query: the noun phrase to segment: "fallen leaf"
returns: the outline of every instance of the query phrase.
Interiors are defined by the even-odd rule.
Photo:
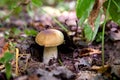
[[[43,24],[39,21],[32,21],[30,24],[30,26],[34,26],[32,27],[39,31],[44,29],[45,28]]]
[[[96,71],[100,73],[104,73],[110,66],[108,65],[104,65],[104,67],[102,66],[92,66],[91,69],[92,70]]]
[[[6,43],[4,38],[0,38],[0,58],[4,56],[5,51],[7,51],[9,44],[7,42]]]
[[[99,50],[94,49],[90,48],[85,48],[81,50],[80,55],[81,56],[87,56],[95,54],[101,54],[101,51]]]
[[[110,39],[114,41],[120,40],[120,30],[116,30],[118,31],[113,31],[115,32],[111,31],[110,34]]]
[[[36,75],[32,75],[28,77],[28,80],[40,80],[38,76]]]
[[[111,73],[113,73],[118,77],[120,78],[120,65],[113,65],[111,66],[112,70]]]

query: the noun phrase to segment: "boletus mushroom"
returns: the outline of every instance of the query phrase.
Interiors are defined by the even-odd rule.
[[[42,46],[44,46],[43,59],[43,63],[48,64],[48,63],[50,60],[51,59],[55,58],[56,59],[58,55],[58,53],[57,46],[63,43],[64,41],[64,36],[62,32],[58,30],[54,29],[46,29],[48,30],[44,30],[38,33],[35,39],[36,43]]]

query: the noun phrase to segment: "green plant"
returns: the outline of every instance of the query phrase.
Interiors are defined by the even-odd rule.
[[[37,35],[37,31],[33,29],[25,29],[24,31],[27,36],[36,36]]]
[[[79,25],[82,26],[85,37],[88,43],[90,42],[91,43],[95,38],[97,34],[100,23],[100,18],[101,14],[104,14],[105,16],[105,18],[103,22],[102,38],[102,65],[104,65],[104,42],[105,26],[106,22],[111,19],[112,20],[119,24],[120,26],[120,0],[77,0],[76,10],[76,14],[79,19],[80,17],[80,20]]]
[[[38,7],[42,5],[42,0],[31,0],[32,4]]]
[[[92,28],[90,24],[89,25],[89,20],[87,20],[90,15],[91,12],[94,6],[95,2],[95,0],[87,0],[89,1],[83,0],[77,0],[76,11],[77,17],[80,18],[79,25],[82,26],[85,37],[87,41],[88,42],[92,42],[94,40],[98,30],[100,19],[100,12],[98,15],[95,20],[94,25],[94,27],[95,25],[94,30]],[[84,27],[83,25],[84,23]]]
[[[97,42],[101,42],[102,40],[102,32],[98,32],[96,36],[95,42],[96,41]]]
[[[42,5],[42,0],[0,0],[0,7],[2,7],[2,8],[7,8],[8,12],[7,12],[7,15],[0,17],[0,20],[1,22],[9,18],[11,15],[17,15],[18,16],[21,12],[26,9],[27,12],[29,12],[31,10],[32,10],[31,7],[33,8],[33,7],[40,7]],[[6,6],[6,4],[8,5]],[[30,9],[29,9],[30,8]]]
[[[10,63],[11,60],[13,59],[14,55],[9,52],[6,52],[2,58],[0,58],[0,63],[2,63],[5,67],[7,79],[9,80],[12,74],[11,71],[12,67]]]
[[[116,23],[120,25],[120,0],[108,0],[104,3],[104,8],[107,8],[109,4],[108,15],[110,15],[106,17],[108,17],[112,20],[116,22]],[[110,3],[108,2],[110,1]]]
[[[80,17],[80,20],[79,25],[82,26],[84,31],[85,37],[86,38],[88,42],[92,42],[94,40],[98,30],[100,23],[100,18],[101,14],[105,14],[105,21],[110,20],[110,19],[114,21],[120,25],[120,0],[111,0],[111,1],[109,0],[106,1],[104,0],[101,2],[100,1],[102,0],[77,0],[76,10],[76,14],[79,19]],[[90,21],[92,21],[92,23],[95,25],[91,25]],[[92,11],[95,12],[96,9],[96,13],[93,13],[92,12]],[[94,7],[99,7],[95,9]],[[95,16],[92,16],[90,15],[92,14]],[[109,2],[110,1],[110,4],[108,4]],[[105,8],[106,10],[106,11],[104,10]],[[91,19],[94,18],[93,19],[95,20],[93,20]],[[108,9],[108,14],[107,12]],[[85,32],[88,31],[90,32]],[[109,10],[108,8],[109,6]],[[91,17],[92,17],[92,18],[89,18]],[[103,6],[100,6],[101,5]],[[89,33],[91,34],[88,34]]]
[[[20,29],[14,27],[12,28],[11,28],[7,30],[3,33],[5,33],[5,37],[4,35],[5,39],[11,38],[9,37],[15,37],[19,35],[20,35],[21,31]]]

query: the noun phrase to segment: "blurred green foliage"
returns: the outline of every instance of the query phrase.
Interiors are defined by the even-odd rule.
[[[37,35],[37,31],[33,29],[28,29],[24,30],[24,31],[27,36],[36,36]]]
[[[105,35],[105,26],[107,21],[110,20],[110,19],[117,23],[120,25],[120,0],[105,0],[105,3],[103,2],[103,6],[101,7],[101,9],[98,9],[99,10],[99,14],[101,14],[101,13],[105,15],[105,18],[102,24],[103,24],[103,27],[102,27],[102,33],[99,33],[99,35],[96,34],[98,33],[98,29],[100,25],[100,18],[99,15],[97,15],[98,16],[97,19],[94,22],[95,25],[94,26],[95,29],[94,30],[92,30],[93,27],[92,28],[88,21],[87,21],[89,16],[89,17],[92,9],[93,9],[94,4],[95,0],[77,0],[76,13],[78,18],[80,18],[80,22],[79,23],[79,25],[83,27],[84,35],[87,40],[85,40],[91,43],[92,41],[94,41],[94,39],[96,39],[96,41],[100,42],[100,40],[102,40],[102,66],[104,66],[105,61],[104,60],[105,57],[104,57],[104,43],[106,42],[104,40],[105,38],[104,38],[104,35]],[[99,5],[99,3],[97,5]],[[98,36],[96,37],[96,35]],[[96,38],[98,38],[97,40]],[[100,2],[98,1],[98,2]],[[83,24],[85,24],[83,25]],[[97,0],[96,0],[97,1]],[[96,6],[95,6],[96,7]],[[96,9],[97,9],[97,8]],[[93,13],[94,14],[94,13]],[[86,21],[86,22],[85,21]],[[96,38],[95,38],[96,37]]]
[[[89,16],[91,11],[92,11],[95,1],[96,0],[77,0],[76,9],[76,14],[79,19],[80,17],[80,20],[79,25],[83,27],[84,37],[85,35],[86,40],[88,43],[93,41],[94,40],[98,30],[99,26],[100,19],[100,15],[99,14],[95,22],[95,26],[94,31],[92,29],[88,22],[89,21],[85,22],[86,20]],[[82,25],[85,24],[84,26]]]
[[[4,64],[5,65],[6,75],[8,80],[9,80],[12,74],[11,71],[12,67],[10,63],[9,62],[13,59],[14,55],[9,52],[6,52],[2,58],[0,58],[0,63]]]
[[[111,19],[120,25],[120,0],[111,0],[109,11],[109,16],[110,14]],[[106,9],[109,1],[110,0],[107,0],[104,5],[104,6]]]
[[[3,20],[3,21],[10,17],[12,15],[17,16],[21,14],[23,12],[28,10],[28,7],[32,7],[31,11],[33,8],[34,7],[40,7],[42,4],[42,0],[0,0],[0,9],[7,10],[6,14],[7,12],[7,15],[3,16],[2,16],[1,20]],[[1,13],[1,12],[0,11],[0,13]]]
[[[33,5],[38,6],[38,7],[42,5],[42,0],[33,0],[31,1]]]
[[[10,10],[14,8],[19,1],[22,1],[20,0],[0,0],[0,7],[4,8],[2,7],[9,9]]]
[[[110,0],[112,1],[108,0],[106,0],[106,3],[105,1],[104,6],[100,9],[98,17],[95,21],[94,29],[95,27],[94,31],[92,30],[90,25],[89,25],[87,20],[93,8],[95,1],[96,0],[77,0],[76,9],[76,14],[79,19],[80,17],[80,20],[79,25],[83,27],[84,29],[83,28],[85,37],[86,38],[88,42],[90,42],[94,40],[96,35],[97,35],[97,33],[100,23],[100,17],[99,17],[102,12],[102,14],[106,13],[104,9],[103,11],[103,7],[106,9],[107,9],[108,5],[108,3],[110,1],[110,3],[108,12],[109,16],[106,16],[105,14],[106,21],[110,19],[114,21],[120,25],[120,0]],[[85,25],[86,26],[83,25],[84,23]]]

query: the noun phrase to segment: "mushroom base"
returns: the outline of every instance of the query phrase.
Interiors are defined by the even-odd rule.
[[[44,47],[43,62],[43,63],[48,64],[50,60],[51,59],[55,58],[56,60],[57,56],[57,52],[58,54],[57,47]]]

